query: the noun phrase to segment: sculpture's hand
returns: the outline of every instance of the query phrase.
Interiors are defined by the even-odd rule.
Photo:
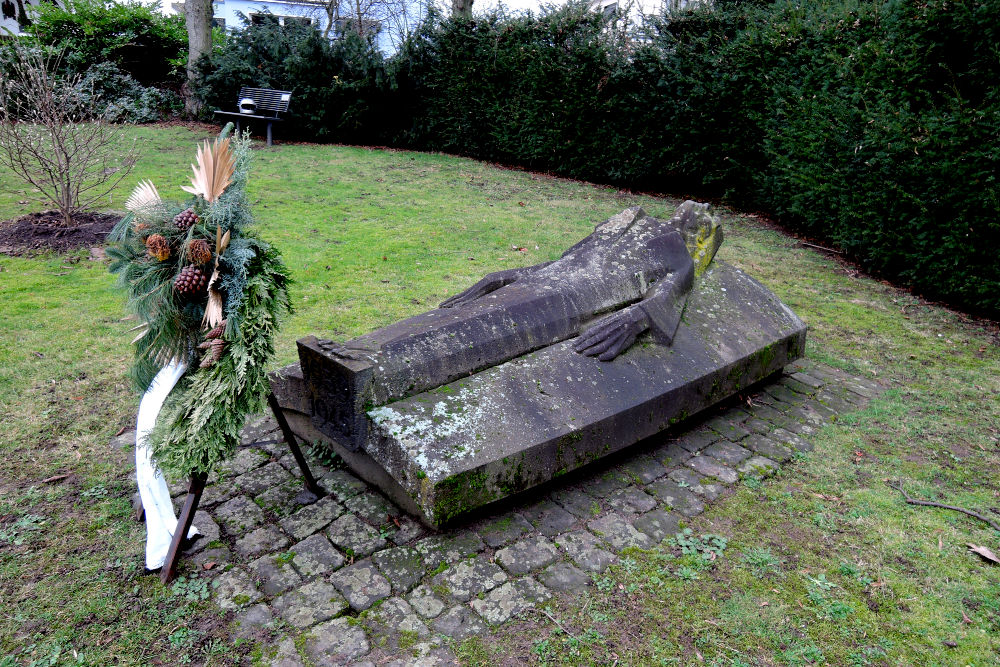
[[[649,328],[648,317],[642,308],[633,305],[601,319],[580,336],[574,344],[574,351],[589,356],[597,356],[600,361],[610,361],[629,348],[634,342],[638,335]]]
[[[449,308],[464,305],[515,281],[522,272],[518,268],[490,273],[471,287],[458,294],[447,299],[440,304],[439,308]]]

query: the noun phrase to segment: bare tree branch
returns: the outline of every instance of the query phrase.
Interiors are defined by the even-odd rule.
[[[0,82],[0,163],[42,194],[40,200],[54,205],[59,211],[65,225],[70,226],[75,213],[88,207],[109,194],[130,172],[137,158],[134,138],[130,143],[122,128],[111,125],[93,109],[93,90],[85,90],[82,75],[58,75],[59,57],[44,55],[40,49],[15,44],[12,70]]]

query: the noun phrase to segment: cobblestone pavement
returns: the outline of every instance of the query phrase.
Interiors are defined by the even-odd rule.
[[[730,401],[685,432],[670,434],[632,448],[627,458],[619,457],[471,524],[440,533],[425,528],[347,470],[313,464],[313,471],[328,494],[320,499],[304,490],[295,461],[283,443],[243,448],[211,479],[194,522],[206,535],[192,546],[181,565],[189,575],[215,579],[216,603],[233,613],[235,634],[263,643],[265,657],[280,666],[362,664],[420,665],[455,664],[448,641],[485,633],[536,604],[587,586],[629,546],[651,548],[678,531],[678,521],[701,514],[710,502],[720,502],[743,475],[768,476],[798,453],[811,450],[809,436],[825,422],[864,405],[882,389],[875,383],[804,359],[790,365],[774,382],[757,387],[750,403]],[[281,437],[272,421],[261,419],[246,429],[244,444]],[[185,489],[178,483],[174,489],[178,504]]]

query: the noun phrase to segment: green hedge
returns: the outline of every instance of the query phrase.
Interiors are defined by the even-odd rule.
[[[142,4],[136,0],[67,0],[62,5],[44,2],[34,7],[33,23],[26,30],[39,43],[63,52],[64,65],[81,72],[97,64],[110,63],[144,86],[182,83],[187,55],[187,35],[182,16],[165,16],[151,6]]]
[[[207,66],[202,90],[215,104],[230,106],[240,83],[293,89],[299,131],[311,138],[445,151],[634,188],[726,199],[738,205],[771,211],[787,226],[840,247],[867,269],[974,312],[1000,316],[1000,266],[993,253],[1000,239],[996,175],[1000,132],[999,0],[780,1],[772,4],[731,1],[651,19],[631,32],[574,4],[533,17],[495,13],[471,20],[432,16],[387,62],[361,39],[326,44],[311,31],[297,33],[253,26],[235,35]]]

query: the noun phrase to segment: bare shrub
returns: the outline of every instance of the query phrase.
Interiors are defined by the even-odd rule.
[[[39,200],[54,205],[66,226],[72,226],[75,212],[85,210],[112,191],[131,171],[138,156],[134,139],[130,140],[121,126],[114,126],[94,110],[94,96],[82,75],[58,74],[60,58],[35,48],[18,44],[12,47],[4,75],[0,80],[0,163],[40,192]]]

